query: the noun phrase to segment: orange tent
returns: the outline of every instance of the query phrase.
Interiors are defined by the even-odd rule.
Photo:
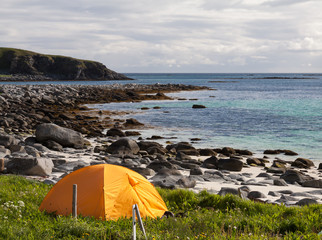
[[[77,184],[77,213],[83,216],[93,216],[98,219],[107,220],[115,220],[121,217],[132,218],[132,206],[137,203],[142,218],[150,217],[154,218],[161,217],[167,209],[166,205],[159,194],[151,183],[141,175],[125,167],[107,164],[100,164],[86,167],[73,172],[63,178],[53,186],[42,202],[39,208],[40,211],[54,212],[60,215],[70,215],[72,212],[72,204],[73,184]]]

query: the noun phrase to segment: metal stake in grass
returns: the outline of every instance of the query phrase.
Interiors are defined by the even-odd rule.
[[[72,207],[72,214],[73,218],[77,219],[77,184],[73,184],[73,192]]]
[[[133,231],[133,240],[136,240],[136,216],[138,219],[139,226],[145,237],[146,240],[147,238],[146,233],[144,228],[142,220],[140,214],[139,209],[137,204],[134,204],[132,207],[132,215]]]

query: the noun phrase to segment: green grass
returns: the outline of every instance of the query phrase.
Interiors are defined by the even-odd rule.
[[[322,227],[322,205],[314,205],[303,207],[289,207],[257,203],[246,201],[231,195],[222,197],[208,193],[204,191],[198,194],[185,190],[170,190],[158,189],[169,209],[178,215],[174,218],[162,219],[145,219],[144,223],[149,239],[320,239],[318,234]],[[131,239],[131,219],[121,219],[117,221],[102,221],[86,217],[79,217],[77,221],[70,217],[57,216],[38,211],[39,204],[52,186],[47,185],[18,176],[0,175],[0,239]],[[144,239],[142,234],[138,229],[138,239]]]

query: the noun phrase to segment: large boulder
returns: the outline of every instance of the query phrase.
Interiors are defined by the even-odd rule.
[[[303,158],[297,158],[291,165],[291,166],[299,168],[309,168],[314,166],[314,164],[311,160]]]
[[[280,178],[285,180],[287,183],[291,183],[292,184],[296,182],[300,184],[307,181],[313,180],[313,178],[300,172],[296,170],[288,170],[283,174],[282,174]]]
[[[205,159],[203,163],[202,162],[202,167],[210,169],[218,169],[218,158],[216,156],[212,156],[212,157]]]
[[[235,171],[241,171],[243,167],[243,162],[241,160],[233,158],[228,158],[230,159],[219,159],[218,162],[218,168],[222,170]]]
[[[84,146],[84,140],[81,134],[81,133],[75,131],[71,129],[65,128],[52,123],[45,123],[37,126],[35,134],[36,136],[37,141],[41,143],[45,143],[46,141],[51,140],[58,143],[62,146],[64,147],[83,148]]]
[[[116,136],[121,137],[125,137],[126,135],[123,131],[117,128],[112,128],[110,129],[106,132],[106,136],[111,136],[115,137]]]
[[[26,157],[15,157],[17,158],[12,158],[7,164],[7,171],[10,173],[19,174],[30,175],[43,176],[47,176],[51,174],[53,169],[54,165],[51,159],[46,158]]]
[[[122,138],[114,142],[108,147],[107,152],[108,152],[112,154],[137,154],[140,150],[140,148],[138,144],[134,140],[127,138]]]

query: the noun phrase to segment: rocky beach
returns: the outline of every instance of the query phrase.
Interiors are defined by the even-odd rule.
[[[87,104],[114,102],[132,102],[148,100],[171,100],[166,94],[170,92],[198,90],[207,89],[202,87],[178,84],[159,84],[149,85],[127,84],[113,84],[100,86],[66,85],[1,85],[0,90],[0,170],[1,174],[21,174],[49,184],[54,184],[67,174],[80,168],[95,164],[113,164],[125,166],[145,176],[156,186],[164,188],[186,188],[196,191],[207,190],[219,195],[234,194],[246,199],[273,204],[302,205],[322,203],[322,164],[318,165],[293,151],[284,149],[268,149],[262,153],[254,153],[246,149],[236,149],[231,147],[199,149],[189,142],[175,142],[175,138],[163,145],[158,140],[163,137],[157,134],[145,139],[140,136],[140,129],[146,129],[144,125],[135,119],[126,117],[127,112],[109,111],[89,108]]]

